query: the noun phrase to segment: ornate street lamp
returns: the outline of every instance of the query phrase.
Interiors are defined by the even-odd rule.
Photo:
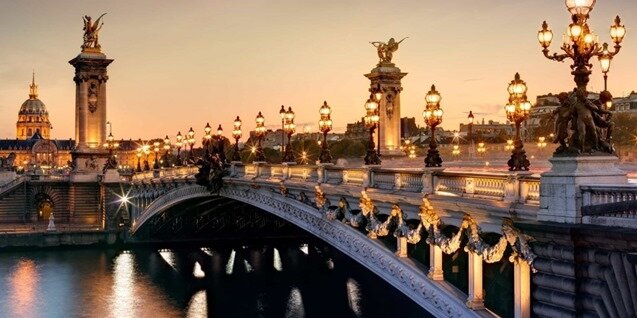
[[[265,162],[266,160],[262,146],[262,140],[265,134],[266,130],[264,124],[264,118],[260,111],[256,118],[256,123],[255,134],[258,140],[258,143],[256,148],[254,152],[255,152],[255,157],[254,162]]]
[[[219,123],[216,133],[215,140],[217,144],[216,148],[217,154],[222,164],[225,164],[227,160],[225,153],[225,145],[223,135],[223,130],[220,124]]]
[[[170,167],[169,152],[169,151],[171,148],[171,143],[169,138],[166,134],[164,141],[163,147],[164,151],[165,151],[163,164],[164,168],[166,168]]]
[[[158,154],[160,150],[160,143],[159,141],[155,141],[153,144],[153,150],[155,155],[154,160],[153,169],[158,170],[160,169],[160,166],[158,158]]]
[[[366,114],[364,119],[366,127],[369,129],[369,140],[368,149],[364,161],[366,165],[381,165],[381,160],[379,154],[375,148],[374,139],[373,137],[375,129],[378,127],[380,119],[378,108],[378,104],[375,100],[373,96],[370,97],[365,104]]]
[[[440,107],[441,96],[435,88],[435,85],[432,85],[430,90],[425,97],[426,107],[423,113],[423,117],[426,124],[431,130],[429,149],[426,157],[424,161],[426,167],[441,167],[442,161],[438,150],[437,149],[437,143],[435,137],[435,129],[442,121],[443,111]]]
[[[544,137],[540,137],[539,136],[537,145],[540,150],[540,151],[547,146],[546,138]]]
[[[285,148],[285,152],[283,157],[282,162],[286,162],[290,163],[295,162],[295,157],[291,145],[291,139],[292,135],[295,131],[295,126],[294,121],[295,115],[290,106],[285,114],[284,130],[287,135],[287,144]]]
[[[453,145],[452,155],[457,158],[459,156],[461,152],[460,153],[459,145]]]
[[[478,144],[477,151],[479,155],[482,155],[486,153],[486,144],[483,142],[479,142]]]
[[[142,147],[138,147],[136,150],[137,163],[136,172],[138,172],[138,173],[142,171],[141,167],[141,163],[142,151],[143,151]]]
[[[106,164],[105,169],[117,169],[117,162],[116,158],[114,154],[114,149],[118,148],[120,144],[115,141],[111,131],[110,131],[108,136],[104,145],[105,148],[108,149],[109,155],[109,157]],[[106,123],[109,125],[109,131],[110,129],[110,123]]]
[[[190,148],[188,161],[192,162],[194,161],[194,157],[193,148],[196,140],[195,139],[195,132],[191,126],[187,134],[187,144],[188,144]]]
[[[145,156],[144,167],[144,171],[148,171],[150,170],[149,159],[150,149],[150,145],[145,144],[145,145],[142,146],[142,150],[146,157]]]
[[[177,135],[176,136],[176,140],[175,145],[177,148],[177,153],[176,166],[181,166],[182,164],[181,156],[180,153],[181,149],[184,144],[184,139],[180,131],[179,131]]]
[[[473,136],[473,132],[474,116],[472,112],[473,111],[469,111],[468,117],[468,138],[469,142],[468,149],[469,159],[474,159],[475,153],[475,146]]]
[[[508,162],[509,170],[514,171],[529,170],[530,163],[527,158],[526,153],[523,147],[523,143],[520,137],[520,128],[521,124],[528,116],[531,108],[531,104],[527,99],[526,93],[527,89],[526,83],[521,79],[519,73],[515,73],[515,79],[511,81],[508,86],[509,98],[508,104],[504,107],[507,115],[507,119],[515,124],[515,131],[514,146],[510,160]]]
[[[208,157],[209,155],[209,149],[211,142],[212,137],[211,132],[212,129],[208,122],[204,128],[204,137],[203,142],[202,142],[205,149],[205,157]]]
[[[514,148],[513,142],[514,143],[513,139],[509,139],[506,141],[505,150],[506,151],[512,151]]]
[[[238,162],[242,160],[241,159],[239,148],[239,140],[242,136],[242,133],[241,128],[242,122],[239,117],[240,116],[237,116],[233,124],[233,129],[232,133],[233,137],[235,140],[234,150],[233,152],[232,161]]]
[[[282,123],[281,130],[281,139],[280,150],[282,155],[284,154],[285,144],[285,131],[284,127],[286,115],[286,111],[284,105],[281,105],[281,107],[279,113],[281,120],[281,125]]]
[[[570,14],[572,22],[567,29],[567,35],[561,49],[565,54],[549,53],[549,47],[553,38],[553,34],[545,20],[542,25],[542,29],[538,33],[538,39],[543,53],[546,58],[560,62],[568,58],[573,60],[571,67],[575,82],[578,90],[582,93],[586,93],[586,89],[591,72],[592,64],[588,63],[591,58],[597,56],[600,60],[602,70],[607,72],[610,66],[610,60],[619,52],[626,30],[618,15],[610,28],[610,35],[613,42],[615,43],[613,52],[609,52],[607,43],[600,45],[596,36],[592,31],[587,22],[589,15],[595,4],[596,0],[566,0],[565,3]]]
[[[319,121],[319,129],[323,134],[323,140],[319,142],[321,149],[319,157],[319,163],[331,163],[332,159],[329,147],[327,141],[327,135],[332,129],[333,123],[331,119],[331,109],[325,100],[323,104],[320,108],[319,111],[321,119]]]

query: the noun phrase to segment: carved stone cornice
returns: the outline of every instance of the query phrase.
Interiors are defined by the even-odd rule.
[[[401,260],[378,243],[353,230],[341,222],[331,222],[323,217],[317,210],[307,205],[281,197],[276,197],[271,193],[226,186],[220,190],[219,195],[247,203],[274,214],[298,226],[308,232],[320,238],[369,269],[381,277],[424,308],[436,317],[478,317],[477,313],[466,307],[462,301],[449,294],[446,290],[426,277],[425,273]]]

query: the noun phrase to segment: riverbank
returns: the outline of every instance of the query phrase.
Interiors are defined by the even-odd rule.
[[[67,231],[43,231],[21,232],[10,232],[0,233],[0,250],[30,248],[45,248],[69,246],[112,246],[121,243],[120,235],[117,231],[75,230]]]

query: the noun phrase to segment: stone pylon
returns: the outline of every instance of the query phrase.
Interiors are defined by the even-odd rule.
[[[408,74],[404,73],[397,67],[393,63],[381,62],[368,74],[364,74],[370,81],[370,92],[377,92],[379,89],[383,94],[382,98],[379,104],[380,129],[376,129],[375,142],[380,141],[380,151],[382,156],[404,156],[405,154],[400,150],[401,140],[401,113],[400,94],[402,90],[401,79]]]
[[[103,147],[107,137],[106,124],[107,109],[106,100],[106,83],[108,79],[107,67],[113,60],[107,59],[105,54],[98,50],[85,50],[69,62],[75,69],[75,75],[73,79],[76,84],[75,127],[75,138],[76,144],[75,149],[72,153],[74,167],[74,172],[87,174],[101,173],[109,154]]]

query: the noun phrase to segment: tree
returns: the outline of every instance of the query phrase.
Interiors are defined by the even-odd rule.
[[[636,140],[637,134],[637,125],[634,124],[637,119],[637,114],[625,113],[614,113],[613,116],[612,121],[614,125],[612,134],[613,142],[619,145],[634,145]]]

